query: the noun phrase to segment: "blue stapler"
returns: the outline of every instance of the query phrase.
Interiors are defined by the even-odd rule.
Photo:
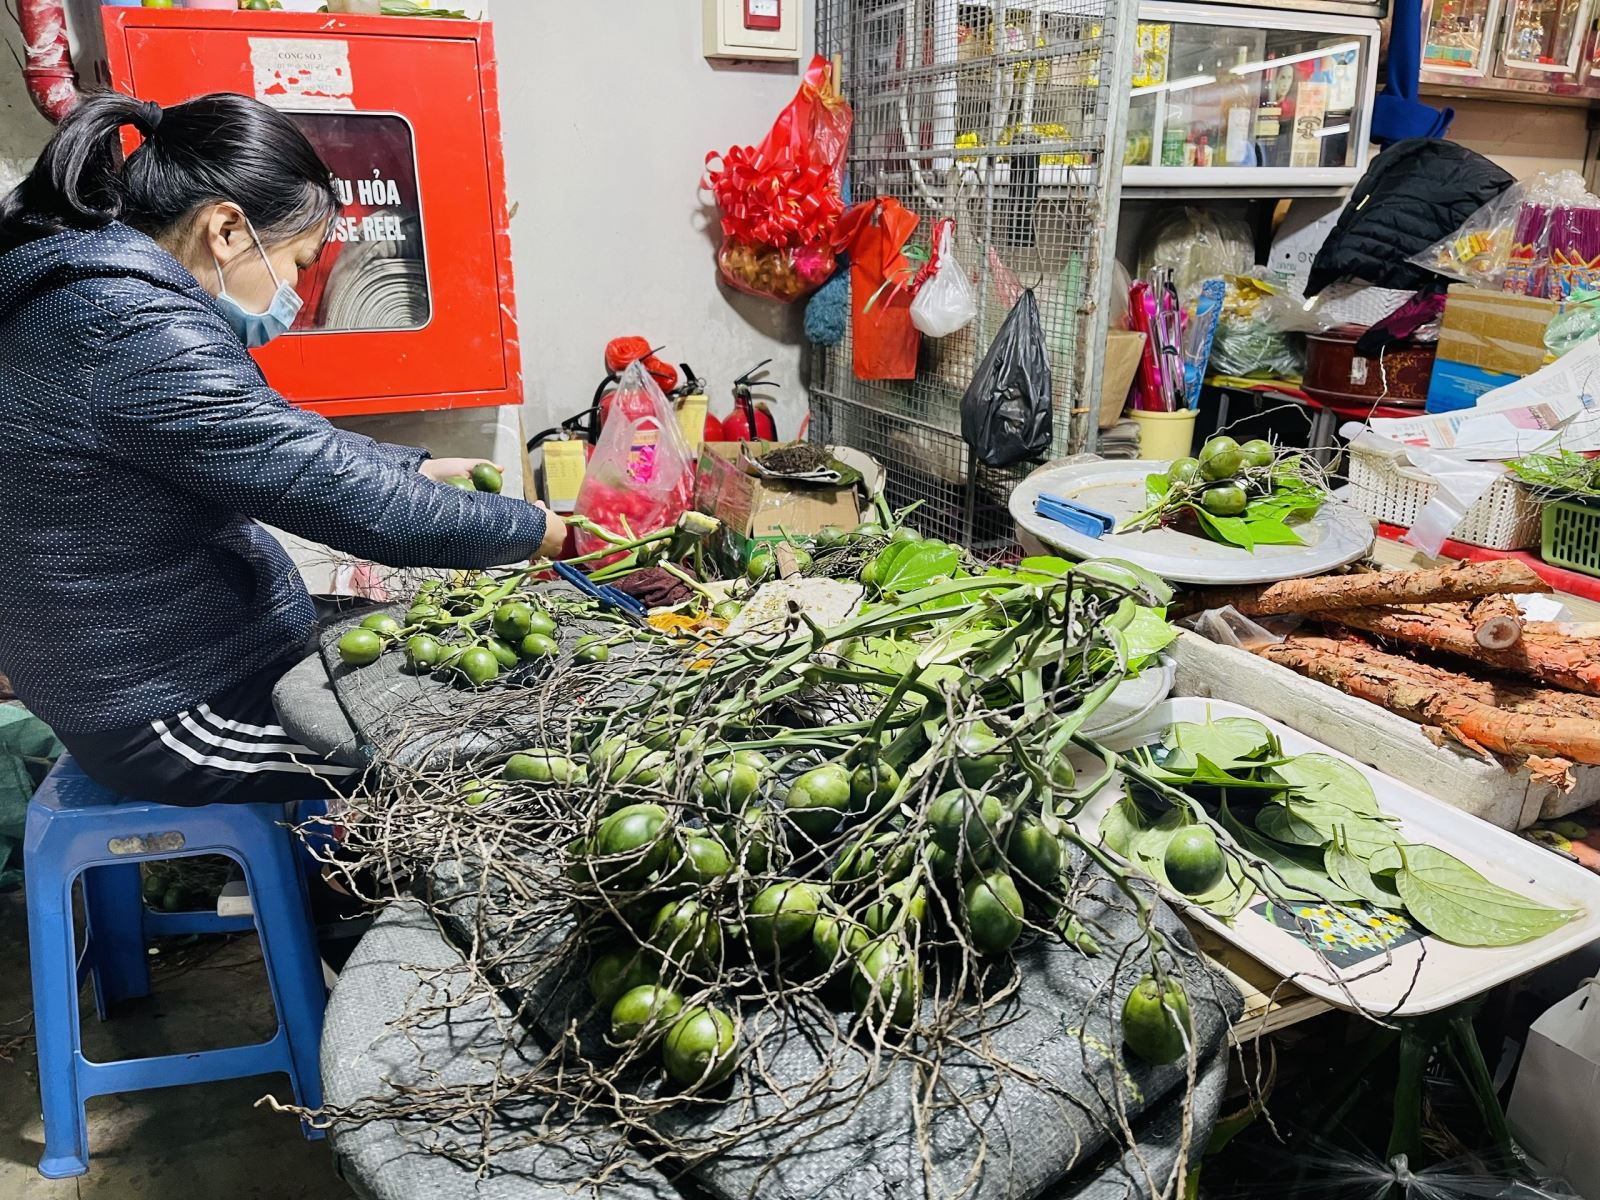
[[[1112,532],[1116,525],[1116,519],[1108,514],[1078,502],[1049,494],[1041,494],[1036,502],[1035,510],[1038,515],[1054,521],[1088,537],[1097,539]]]

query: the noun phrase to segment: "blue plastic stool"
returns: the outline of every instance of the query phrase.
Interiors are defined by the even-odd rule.
[[[324,983],[300,860],[283,804],[220,804],[191,808],[129,801],[97,785],[65,754],[29,802],[25,842],[25,879],[36,1034],[45,1139],[39,1172],[50,1179],[82,1175],[89,1169],[85,1101],[91,1096],[275,1073],[287,1073],[299,1104],[320,1106],[319,1046],[325,1001]],[[103,1020],[111,1004],[150,992],[145,942],[150,935],[250,929],[258,933],[279,1024],[272,1039],[255,1045],[109,1062],[90,1062],[81,1051],[78,994],[85,970],[93,979],[97,1008]],[[243,866],[254,917],[220,918],[213,913],[148,913],[142,900],[138,862],[223,853]],[[81,969],[75,945],[71,889],[81,875],[87,928]]]

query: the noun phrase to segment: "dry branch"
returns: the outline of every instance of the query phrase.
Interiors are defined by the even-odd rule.
[[[1349,657],[1335,649],[1330,639],[1307,638],[1265,648],[1259,652],[1269,660],[1424,725],[1433,726],[1457,742],[1477,752],[1489,751],[1518,757],[1563,758],[1587,764],[1600,764],[1600,722],[1584,717],[1542,715],[1500,710],[1456,689]]]
[[[1501,593],[1540,593],[1552,591],[1551,587],[1523,563],[1510,559],[1487,563],[1460,563],[1451,567],[1412,571],[1368,572],[1283,581],[1264,586],[1199,590],[1192,593],[1184,609],[1194,612],[1231,605],[1244,615],[1271,615],[1391,605],[1472,600]]]

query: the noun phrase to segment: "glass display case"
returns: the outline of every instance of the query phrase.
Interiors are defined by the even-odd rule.
[[[1581,55],[1593,16],[1593,0],[1505,0],[1506,10],[1501,30],[1496,74],[1505,78],[1577,83],[1582,69]]]
[[[1425,14],[1425,33],[1422,55],[1422,71],[1454,78],[1461,77],[1480,79],[1489,74],[1494,55],[1493,37],[1500,16],[1501,0],[1436,0]]]
[[[1272,14],[1200,4],[1141,4],[1124,153],[1124,187],[1132,190],[1201,187],[1287,191],[1337,188],[1354,184],[1365,169],[1380,27],[1374,20],[1297,12]]]
[[[1423,83],[1449,89],[1469,88],[1573,100],[1600,95],[1600,40],[1596,31],[1596,17],[1600,15],[1600,0],[1424,0],[1424,42],[1420,78]]]

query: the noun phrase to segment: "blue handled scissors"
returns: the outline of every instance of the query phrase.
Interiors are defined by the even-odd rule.
[[[581,571],[566,563],[557,561],[552,566],[557,575],[603,607],[615,611],[638,623],[643,623],[646,615],[645,606],[635,598],[609,585],[596,585]]]

